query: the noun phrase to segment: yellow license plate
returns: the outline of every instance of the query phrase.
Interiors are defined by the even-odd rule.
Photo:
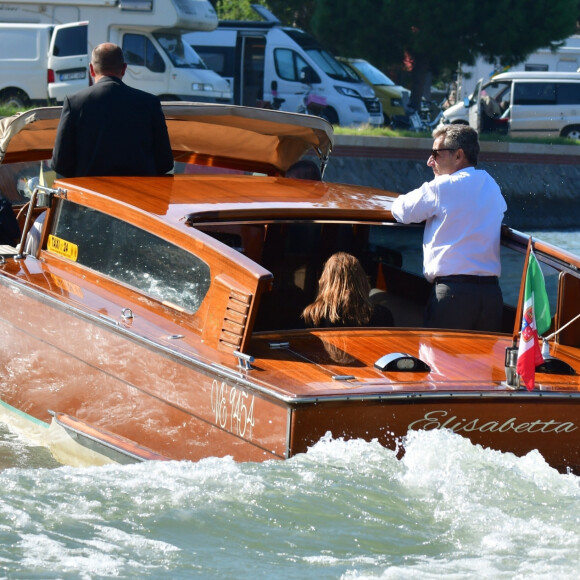
[[[77,261],[78,253],[78,247],[77,245],[52,235],[49,235],[48,239],[47,248],[48,251],[68,258],[74,261]]]

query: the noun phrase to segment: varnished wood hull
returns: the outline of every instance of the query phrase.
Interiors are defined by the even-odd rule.
[[[474,444],[522,456],[534,450],[538,450],[548,463],[562,472],[570,471],[580,473],[579,421],[580,399],[562,396],[544,397],[537,393],[503,393],[475,392],[465,395],[439,393],[418,397],[406,395],[373,402],[368,401],[320,404],[301,409],[294,418],[292,433],[296,442],[302,442],[302,446],[296,446],[296,451],[305,451],[308,444],[317,441],[323,434],[320,426],[324,425],[335,437],[359,437],[369,440],[374,438],[387,447],[404,451],[404,437],[410,429],[449,429],[471,440]]]
[[[255,414],[269,420],[247,428],[241,424],[232,429],[231,405],[243,405],[249,391],[237,387],[236,373],[223,374],[212,372],[211,361],[190,361],[171,351],[129,335],[114,326],[89,320],[76,313],[26,295],[24,291],[13,297],[9,288],[0,284],[0,301],[12,301],[11,316],[4,319],[0,327],[2,367],[11,378],[1,382],[0,398],[6,403],[38,420],[50,422],[50,411],[64,413],[99,428],[136,442],[167,458],[197,460],[204,457],[231,455],[242,462],[286,457],[287,407],[279,402],[259,395],[251,395]]]
[[[473,385],[466,391],[430,390],[411,384],[397,390],[360,393],[352,390],[308,396],[283,396],[259,380],[260,372],[237,372],[212,365],[211,361],[193,360],[167,348],[131,335],[127,330],[79,314],[23,288],[0,284],[0,300],[11,307],[5,310],[0,326],[1,356],[5,377],[1,384],[0,399],[38,421],[51,422],[51,411],[73,418],[64,422],[65,428],[76,428],[79,444],[88,445],[91,427],[109,435],[109,446],[130,459],[131,451],[125,441],[136,442],[143,449],[132,454],[137,459],[183,459],[195,461],[208,456],[233,456],[238,462],[285,458],[305,451],[329,431],[333,437],[376,439],[386,447],[404,449],[403,440],[409,429],[448,428],[480,445],[523,456],[536,448],[554,468],[580,473],[580,448],[579,411],[580,397],[575,393],[511,391],[490,380],[485,389]],[[256,369],[267,366],[266,359],[253,362]]]

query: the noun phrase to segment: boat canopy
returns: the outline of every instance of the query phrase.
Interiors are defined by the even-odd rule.
[[[175,161],[201,164],[273,174],[283,173],[306,153],[313,152],[318,157],[322,171],[327,162],[333,145],[333,130],[331,125],[323,119],[315,116],[230,105],[179,102],[175,103],[162,103]],[[50,159],[62,107],[45,107],[20,113],[0,120],[0,163],[10,163]]]

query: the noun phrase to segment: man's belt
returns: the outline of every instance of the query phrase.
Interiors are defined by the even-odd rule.
[[[441,276],[435,278],[435,283],[459,283],[482,284],[498,284],[498,276],[489,276],[467,275],[449,275],[447,276]]]

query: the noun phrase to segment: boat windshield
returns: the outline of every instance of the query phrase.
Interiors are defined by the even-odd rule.
[[[154,35],[170,59],[174,66],[180,68],[207,69],[207,67],[202,59],[188,43],[184,43],[181,36],[177,34],[165,33],[154,33]]]
[[[67,257],[84,266],[134,288],[163,303],[176,306],[190,312],[196,312],[208,291],[210,283],[209,267],[203,260],[145,230],[101,212],[60,199],[47,246],[49,252]]]

